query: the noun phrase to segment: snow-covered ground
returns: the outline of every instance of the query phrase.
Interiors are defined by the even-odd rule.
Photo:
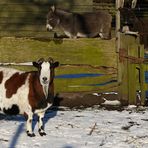
[[[94,108],[93,109],[89,108],[89,109],[80,110],[50,111],[46,114],[45,120],[46,120],[45,128],[47,135],[43,137],[39,136],[38,131],[37,133],[38,128],[34,120],[35,129],[34,129],[36,136],[31,138],[26,136],[25,129],[25,125],[26,123],[23,117],[19,116],[15,117],[7,117],[0,115],[0,148],[14,148],[12,147],[21,148],[100,148],[98,147],[105,148],[148,148],[148,109],[142,111],[138,111],[138,112],[134,109],[130,110],[116,111],[110,111],[102,109]]]

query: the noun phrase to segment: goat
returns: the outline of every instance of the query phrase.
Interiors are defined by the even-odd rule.
[[[0,111],[3,113],[10,115],[14,115],[21,114],[25,116],[27,120],[27,129],[26,131],[28,136],[33,137],[35,136],[32,129],[32,124],[33,114],[37,114],[39,119],[38,121],[39,127],[38,131],[41,136],[47,135],[46,134],[44,130],[43,121],[43,120],[45,113],[46,110],[52,105],[54,96],[54,81],[53,83],[54,77],[54,68],[58,67],[59,63],[60,62],[54,62],[52,58],[51,59],[50,57],[48,61],[46,61],[42,58],[37,61],[38,62],[33,62],[33,66],[34,66],[39,70],[37,71],[24,72],[12,68],[0,67]]]

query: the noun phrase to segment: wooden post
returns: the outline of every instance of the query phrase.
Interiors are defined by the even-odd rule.
[[[116,45],[117,59],[117,69],[118,67],[117,76],[119,86],[121,82],[122,81],[121,78],[121,67],[119,63],[119,58],[121,57],[119,57],[120,43],[120,31],[119,33],[120,27],[120,10],[119,12],[120,4],[120,0],[116,0]]]
[[[119,9],[121,5],[121,0],[116,0],[116,45],[117,61],[117,68],[118,68],[117,72],[118,86],[119,100],[121,100],[123,104],[125,104],[126,105],[128,101],[128,96],[127,81],[128,81],[127,78],[127,59],[125,59],[121,60],[120,56],[120,52],[122,52],[121,49],[121,41],[120,24],[120,13]],[[122,44],[123,54],[125,50],[125,54],[127,49],[128,48],[124,47],[125,45],[124,46],[124,41],[122,41],[123,45]],[[122,35],[122,39],[125,39],[124,35],[123,37]]]
[[[128,103],[131,104],[136,104],[137,103],[136,98],[136,92],[137,88],[136,81],[136,64],[132,64],[129,60],[128,63],[128,87],[127,85],[128,89]]]
[[[120,46],[120,11],[119,10],[121,1],[120,0],[116,0],[116,51],[119,52]]]
[[[140,82],[141,96],[141,105],[145,105],[146,91],[146,87],[147,89],[145,81],[145,76],[146,64],[140,64],[140,78],[141,82]]]
[[[141,63],[140,66],[140,83],[141,97],[141,105],[145,105],[146,93],[147,88],[148,88],[146,83],[145,80],[145,72],[147,69],[147,64],[143,63]],[[140,57],[144,58],[144,46],[142,45],[138,47],[140,47]]]
[[[119,88],[118,86],[119,92],[119,98],[125,106],[126,105],[130,102],[128,102],[129,100],[129,91],[128,86],[129,82],[128,71],[128,58],[125,57],[128,57],[128,40],[127,36],[126,36],[123,34],[121,34],[120,37],[121,40],[120,45],[121,46],[120,49],[119,54],[120,52],[119,56],[118,69],[118,80]]]
[[[134,63],[129,59],[128,62],[128,100],[129,104],[136,104],[136,64]],[[137,41],[133,36],[127,35],[126,34],[127,42],[126,42],[128,45],[128,56],[136,57],[138,56]]]

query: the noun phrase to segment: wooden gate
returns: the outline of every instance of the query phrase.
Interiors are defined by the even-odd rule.
[[[147,85],[145,79],[145,72],[147,68],[145,57],[145,52],[144,45],[142,45],[140,39],[142,33],[142,35],[148,33],[145,29],[143,33],[139,31],[139,35],[138,36],[134,36],[129,34],[123,34],[120,32],[121,28],[121,18],[119,9],[120,7],[120,1],[116,0],[116,7],[117,11],[116,16],[116,50],[118,54],[118,82],[119,88],[118,86],[119,98],[121,100],[127,104],[133,104],[144,105],[146,101],[146,90]]]
[[[139,38],[136,38],[132,36],[128,35],[121,34],[120,36],[121,40],[121,45],[119,51],[119,62],[118,67],[119,67],[118,71],[119,85],[119,97],[123,100],[127,101],[129,105],[130,104],[144,104],[145,100],[144,89],[145,80],[144,67],[144,46],[139,44]]]

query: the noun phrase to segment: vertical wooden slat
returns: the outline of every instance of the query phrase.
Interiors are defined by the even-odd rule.
[[[130,59],[129,58],[128,65],[128,83],[129,95],[128,99],[129,97],[129,104],[136,104],[137,102],[136,98],[137,96],[136,97],[137,93],[137,87],[138,89],[137,83],[137,79],[138,79],[140,78],[136,77],[138,73],[137,72],[136,66],[138,66]],[[128,55],[132,57],[139,58],[140,54],[139,56],[139,46],[138,48],[139,42],[139,38],[136,38],[131,36],[127,36],[128,42]]]
[[[146,92],[146,87],[145,78],[145,74],[146,66],[148,66],[144,64],[140,64],[140,76],[141,82],[140,82],[141,96],[141,105],[144,105],[145,104]]]
[[[120,49],[119,59],[118,66],[118,76],[119,80],[118,78],[119,86],[119,98],[126,106],[128,102],[128,96],[129,98],[128,93],[129,93],[128,90],[129,92],[128,85],[128,61],[126,57],[127,55],[128,57],[128,48],[127,39],[125,35],[121,34],[120,39],[121,40],[120,45],[121,46]]]
[[[120,30],[119,32],[120,28],[120,11],[119,10],[121,1],[120,0],[116,0],[116,51],[119,52],[120,46]]]
[[[119,86],[118,85],[119,100],[125,100],[123,99],[124,83],[125,81],[122,80],[125,78],[123,75],[124,70],[125,72],[124,67],[124,66],[122,62],[120,62],[120,56],[119,52],[121,47],[120,44],[121,39],[120,36],[120,30],[119,32],[120,28],[120,10],[119,12],[120,4],[120,0],[116,0],[116,52],[118,53],[117,56],[117,70],[118,68],[117,73],[118,84]]]
[[[141,105],[144,105],[145,104],[146,92],[146,87],[145,78],[146,64],[142,63],[138,65],[141,65],[139,66],[140,68],[140,82],[139,86],[140,84],[141,96]],[[140,58],[144,58],[144,46],[143,45],[139,45]]]
[[[128,94],[129,102],[128,100],[129,104],[136,104],[136,65],[135,64],[131,64],[128,60]]]

